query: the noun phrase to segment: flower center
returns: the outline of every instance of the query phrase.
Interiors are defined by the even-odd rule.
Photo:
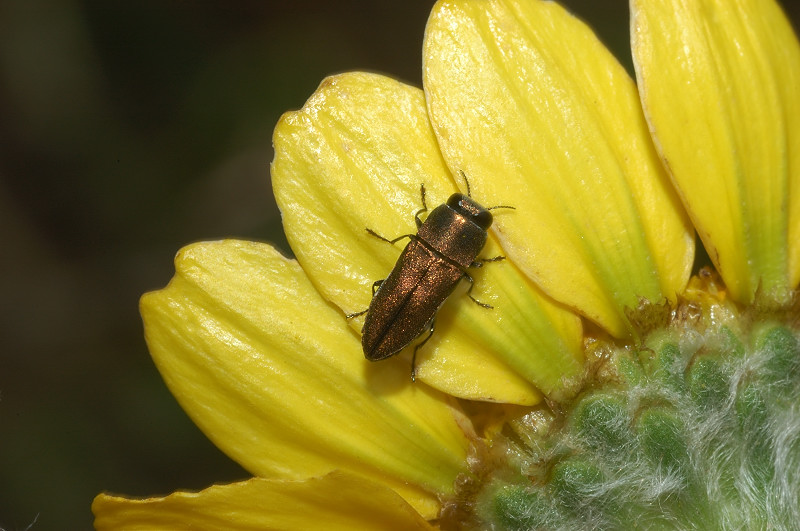
[[[800,520],[800,342],[798,305],[775,307],[758,300],[747,308],[730,303],[714,274],[704,270],[693,280],[676,306],[644,304],[630,315],[639,338],[624,344],[599,335],[585,341],[588,366],[584,390],[570,403],[552,404],[532,410],[503,409],[503,420],[488,420],[474,462],[472,477],[464,479],[456,499],[446,506],[442,526],[472,526],[511,530],[536,529],[626,529],[634,522],[668,529],[791,528]]]

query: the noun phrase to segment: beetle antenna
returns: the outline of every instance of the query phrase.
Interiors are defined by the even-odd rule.
[[[464,171],[463,170],[459,170],[459,172],[465,181],[467,189],[468,195],[468,197],[471,197],[471,191],[469,182]]]
[[[459,170],[460,175],[462,176],[466,184],[468,195],[471,199],[471,190],[469,182],[464,171],[463,170]],[[490,210],[502,208],[515,209],[515,207],[506,205],[499,205],[495,206],[489,207],[485,210]]]

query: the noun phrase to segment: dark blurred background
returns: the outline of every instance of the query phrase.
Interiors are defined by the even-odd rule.
[[[0,5],[0,365],[0,529],[9,530],[91,529],[90,501],[101,490],[145,496],[245,478],[248,474],[211,445],[170,397],[145,348],[137,305],[140,294],[164,286],[172,276],[174,252],[191,241],[232,237],[271,241],[288,252],[268,179],[272,129],[282,112],[301,107],[325,75],[348,70],[376,70],[420,86],[421,43],[431,1],[217,1],[1,0]],[[562,2],[593,26],[612,51],[629,67],[627,0],[576,0]]]

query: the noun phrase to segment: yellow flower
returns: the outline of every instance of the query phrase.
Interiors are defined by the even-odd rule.
[[[435,518],[469,520],[459,502],[492,474],[500,447],[515,447],[499,434],[509,428],[527,445],[550,415],[571,399],[594,379],[613,344],[629,352],[649,331],[641,328],[643,301],[674,307],[714,288],[712,305],[729,295],[733,304],[786,303],[800,281],[800,46],[778,6],[770,0],[632,0],[632,44],[639,88],[587,27],[554,3],[535,0],[439,0],[426,28],[423,58],[424,91],[377,74],[353,73],[327,78],[303,108],[282,117],[274,134],[273,186],[296,261],[284,258],[267,244],[229,241],[191,245],[177,255],[175,276],[166,289],[143,296],[141,307],[149,349],[169,388],[193,420],[215,444],[254,475],[253,480],[140,501],[101,493],[93,504],[97,529],[402,529],[429,528]],[[513,205],[516,210],[498,210],[484,256],[507,256],[474,272],[474,297],[493,306],[484,309],[457,292],[440,310],[434,335],[417,356],[417,383],[410,382],[410,352],[374,365],[364,360],[358,335],[364,318],[344,318],[369,306],[372,283],[387,276],[402,249],[369,235],[367,228],[391,239],[414,232],[424,184],[428,206],[441,204],[453,191],[466,192],[466,177],[474,198],[484,205]],[[695,228],[727,288],[696,280],[687,288],[693,264]],[[566,470],[594,479],[594,468],[565,461],[554,468],[553,482]],[[677,422],[657,411],[642,416],[663,435]],[[632,382],[642,379],[619,361],[616,379]],[[648,430],[640,426],[639,440],[647,452]]]

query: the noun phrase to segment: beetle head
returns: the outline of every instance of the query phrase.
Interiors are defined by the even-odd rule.
[[[458,193],[451,195],[447,202],[447,206],[460,215],[471,221],[483,230],[487,230],[491,225],[493,221],[492,214],[485,208],[468,196]]]

